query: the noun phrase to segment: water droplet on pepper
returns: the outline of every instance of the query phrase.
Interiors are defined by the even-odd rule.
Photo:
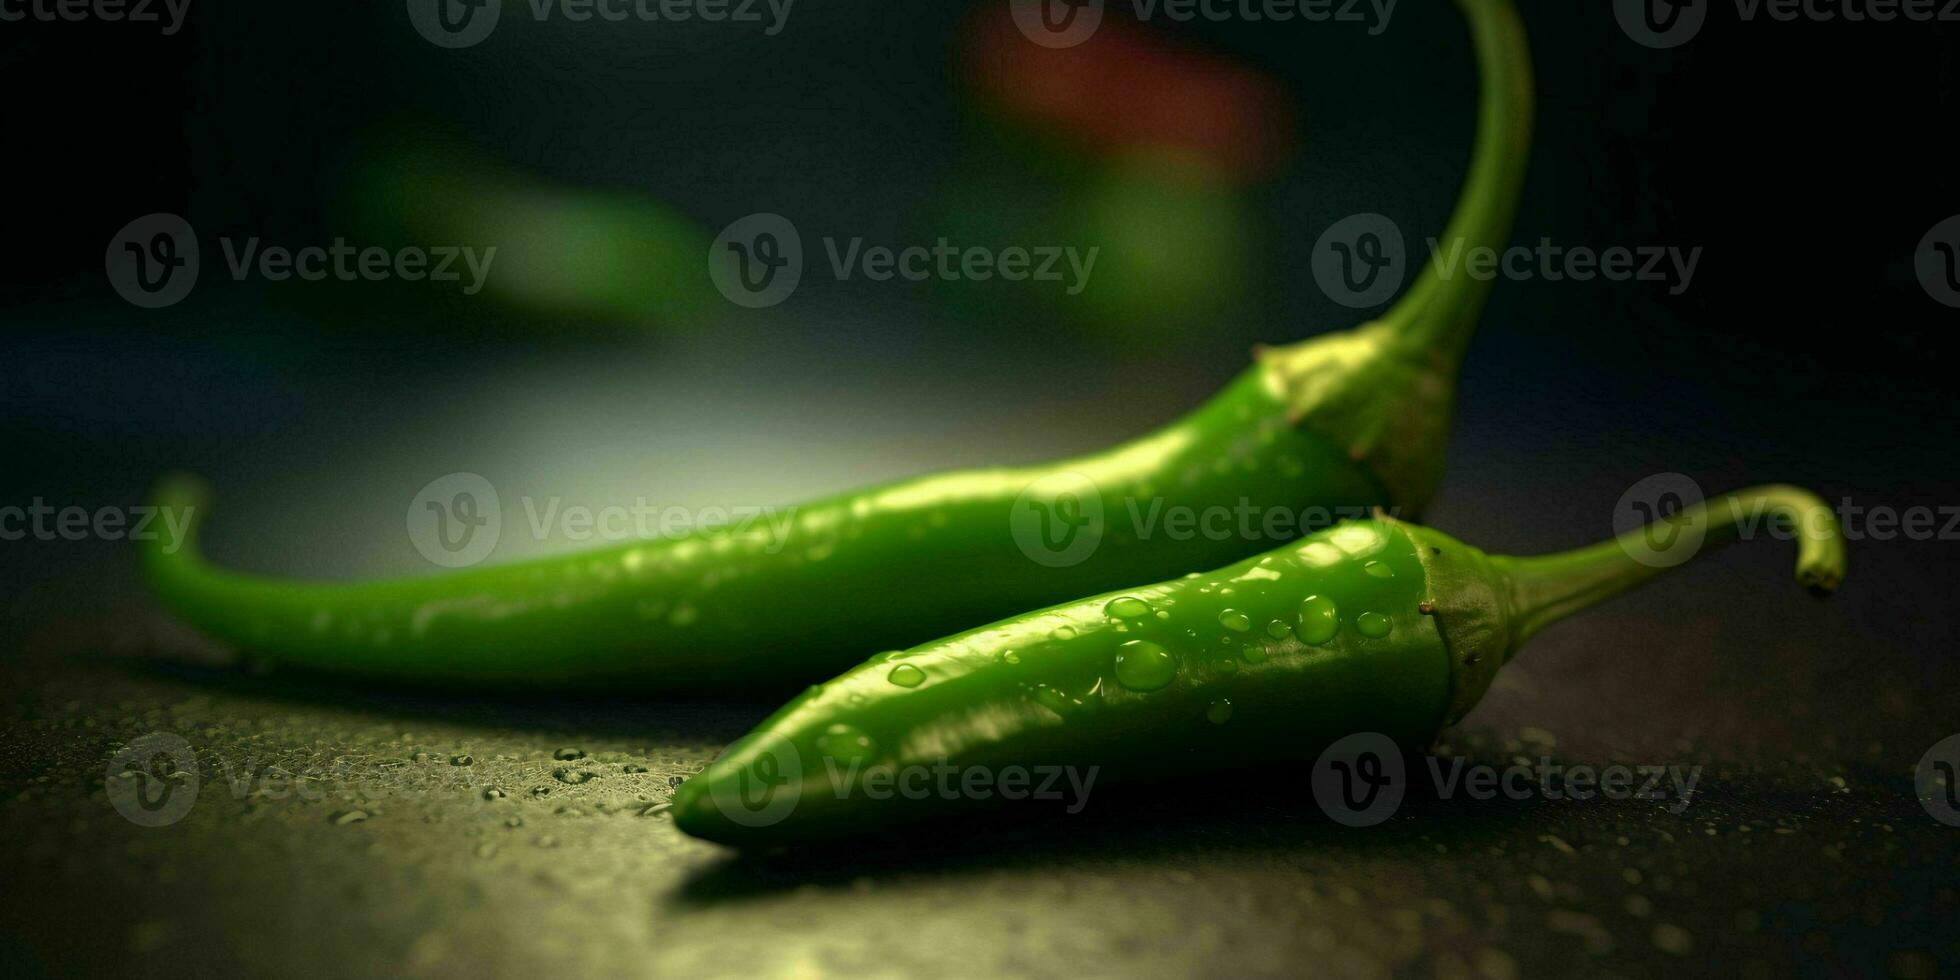
[[[1125,643],[1118,648],[1115,657],[1115,674],[1119,683],[1131,690],[1141,692],[1155,691],[1169,685],[1176,677],[1176,663],[1170,652],[1156,643],[1138,640]]]

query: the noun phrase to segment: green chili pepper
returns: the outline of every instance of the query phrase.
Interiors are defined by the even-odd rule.
[[[1220,507],[1251,512],[1422,507],[1440,480],[1457,366],[1491,286],[1482,278],[1442,276],[1432,262],[1388,314],[1352,331],[1259,352],[1258,363],[1205,405],[1160,430],[1105,452],[1044,466],[979,470],[922,478],[801,506],[781,541],[759,527],[623,545],[591,553],[405,580],[344,584],[296,582],[228,572],[204,563],[193,540],[145,543],[147,577],[166,604],[201,630],[278,663],[389,680],[471,685],[580,686],[619,684],[679,690],[740,688],[827,675],[854,662],[865,649],[909,644],[1041,604],[1235,560],[1255,550],[1257,535],[1170,534],[1132,518],[1134,513],[1200,513]],[[1510,0],[1458,0],[1468,16],[1481,75],[1479,128],[1464,192],[1445,235],[1470,247],[1499,246],[1508,238],[1528,148],[1532,101],[1528,52]],[[160,485],[157,503],[203,516],[206,494],[195,480],[171,479]]]
[[[1433,530],[1385,518],[1348,523],[1214,572],[1060,605],[871,660],[794,700],[678,790],[673,813],[684,832],[732,844],[767,844],[829,834],[856,833],[977,799],[1004,772],[1072,767],[1098,780],[1172,776],[1278,760],[1310,760],[1340,736],[1375,731],[1417,750],[1475,706],[1499,668],[1542,628],[1652,577],[1709,543],[1738,538],[1742,528],[1795,528],[1798,581],[1821,595],[1835,589],[1844,574],[1845,551],[1836,518],[1824,502],[1801,488],[1768,486],[1732,493],[1686,509],[1667,521],[1582,550],[1529,559],[1488,555]]]

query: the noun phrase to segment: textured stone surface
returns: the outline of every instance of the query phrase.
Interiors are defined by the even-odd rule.
[[[1097,791],[1083,813],[1000,812],[806,853],[739,855],[681,837],[663,811],[674,784],[760,716],[760,705],[536,702],[374,694],[225,672],[156,671],[105,661],[21,670],[8,698],[1,807],[7,973],[112,971],[159,976],[216,970],[269,976],[698,974],[1282,974],[1506,976],[1588,971],[1633,976],[1668,970],[1771,976],[1805,965],[1920,977],[1955,965],[1956,831],[1932,821],[1911,794],[1910,764],[1877,742],[1801,758],[1684,742],[1660,755],[1628,755],[1536,726],[1507,730],[1472,723],[1449,737],[1446,760],[1703,765],[1686,808],[1659,801],[1442,799],[1420,779],[1394,818],[1369,829],[1345,829],[1321,815],[1301,769]],[[123,818],[104,789],[110,757],[126,742],[151,732],[176,733],[196,752],[196,801],[180,821],[152,829]]]

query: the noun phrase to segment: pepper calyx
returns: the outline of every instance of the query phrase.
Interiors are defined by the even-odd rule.
[[[1510,616],[1504,589],[1485,553],[1429,528],[1397,522],[1416,547],[1418,558],[1425,570],[1425,596],[1418,608],[1435,622],[1451,664],[1450,698],[1438,730],[1457,724],[1478,703],[1509,656],[1511,648]]]
[[[1448,358],[1412,351],[1386,323],[1376,321],[1356,329],[1289,345],[1261,349],[1257,356],[1270,392],[1283,405],[1291,424],[1333,444],[1366,469],[1409,517],[1418,516],[1440,487],[1446,445],[1453,415],[1454,365]]]

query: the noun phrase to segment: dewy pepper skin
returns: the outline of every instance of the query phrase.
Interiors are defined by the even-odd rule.
[[[1345,524],[1220,570],[1060,605],[906,650],[878,656],[791,702],[677,791],[673,812],[681,830],[730,845],[764,845],[871,830],[991,796],[963,790],[1002,773],[1096,769],[1097,781],[1178,776],[1269,761],[1309,761],[1343,735],[1376,731],[1417,750],[1475,706],[1499,668],[1543,627],[1651,578],[1706,546],[1781,522],[1797,536],[1797,580],[1819,595],[1835,590],[1845,570],[1844,546],[1836,517],[1822,500],[1797,487],[1767,486],[1727,494],[1683,511],[1662,534],[1649,527],[1579,551],[1532,558],[1491,556],[1428,528],[1384,518]],[[962,787],[961,791],[878,792],[923,771],[914,784]]]
[[[205,563],[192,539],[148,541],[142,551],[147,576],[164,603],[196,628],[274,663],[389,681],[526,688],[619,686],[670,691],[746,689],[826,677],[876,649],[910,644],[1039,605],[1236,560],[1259,547],[1250,535],[1171,535],[1131,520],[1131,510],[1199,513],[1218,507],[1292,512],[1393,507],[1414,514],[1428,501],[1440,479],[1458,364],[1491,287],[1482,278],[1442,276],[1432,262],[1388,313],[1356,329],[1260,352],[1256,364],[1206,404],[1162,429],[1105,452],[1042,466],[977,470],[927,477],[803,505],[784,540],[730,531],[621,545],[595,552],[411,579],[350,584],[291,581],[225,571]],[[1462,0],[1481,75],[1478,130],[1463,194],[1444,236],[1468,247],[1501,247],[1508,237],[1527,157],[1533,104],[1528,49],[1510,0]],[[1088,529],[1091,547],[1048,564],[1031,558],[1027,536],[1010,533],[1019,520],[1024,527]],[[207,495],[197,480],[178,478],[161,483],[156,502],[203,517]]]

